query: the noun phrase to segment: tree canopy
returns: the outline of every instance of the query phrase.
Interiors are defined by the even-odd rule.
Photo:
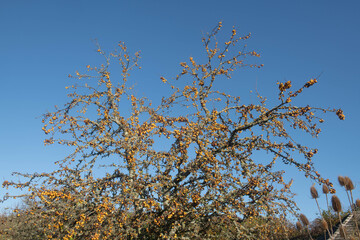
[[[279,92],[272,95],[275,105],[268,104],[267,99],[259,94],[257,100],[250,104],[244,104],[238,96],[232,96],[217,89],[213,83],[231,77],[233,72],[244,67],[262,68],[261,64],[247,64],[247,57],[260,57],[259,53],[248,49],[243,45],[251,35],[239,36],[234,28],[225,44],[217,42],[216,37],[222,27],[221,22],[202,39],[206,58],[206,62],[200,63],[194,57],[190,57],[188,62],[180,62],[181,72],[173,78],[161,77],[162,83],[168,85],[172,92],[156,106],[148,99],[136,96],[131,85],[130,72],[139,67],[140,53],[131,54],[124,43],[120,42],[117,50],[108,54],[99,47],[97,52],[106,59],[102,66],[87,66],[85,73],[76,72],[72,77],[76,83],[69,88],[68,101],[65,105],[45,114],[43,131],[49,136],[45,141],[46,145],[58,143],[69,147],[73,152],[60,162],[56,171],[38,174],[16,173],[24,178],[22,182],[4,181],[3,186],[29,189],[29,193],[21,195],[26,201],[28,207],[18,211],[19,216],[31,216],[35,236],[41,236],[51,239],[177,239],[217,239],[221,235],[224,239],[245,238],[264,238],[267,233],[283,235],[282,224],[274,225],[270,224],[271,219],[284,220],[287,213],[297,211],[290,188],[292,182],[285,182],[283,177],[284,171],[275,170],[275,165],[288,164],[304,172],[305,176],[332,187],[331,183],[317,172],[313,165],[312,158],[318,151],[296,141],[293,135],[301,131],[314,137],[318,136],[324,113],[335,112],[341,120],[345,118],[342,110],[295,105],[294,101],[298,95],[318,82],[316,78],[305,81],[302,87],[294,90],[291,81],[277,83]],[[113,77],[112,70],[121,66],[121,77]],[[254,155],[259,152],[266,153],[267,159],[257,159]],[[114,61],[120,65],[111,65]]]

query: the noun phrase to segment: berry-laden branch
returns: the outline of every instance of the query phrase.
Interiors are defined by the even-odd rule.
[[[216,239],[240,239],[244,237],[264,239],[268,233],[275,239],[284,234],[283,229],[269,223],[277,218],[281,227],[287,213],[297,210],[290,189],[291,184],[284,181],[284,171],[275,170],[274,165],[289,164],[304,172],[305,176],[332,187],[330,182],[322,178],[314,168],[312,158],[318,151],[298,143],[293,133],[302,131],[316,137],[321,131],[318,125],[324,122],[320,115],[327,112],[336,112],[340,119],[345,119],[342,110],[327,109],[293,105],[297,96],[317,83],[317,79],[308,80],[299,90],[293,90],[292,82],[278,83],[279,93],[274,99],[279,103],[269,107],[265,97],[259,96],[257,101],[247,105],[242,103],[239,96],[232,96],[217,89],[215,82],[230,78],[235,70],[245,67],[260,68],[264,65],[246,63],[249,57],[260,57],[259,53],[246,48],[244,42],[250,38],[250,34],[239,37],[235,27],[224,45],[215,40],[222,27],[220,23],[202,39],[206,55],[205,63],[198,63],[195,57],[190,57],[188,62],[182,62],[180,72],[173,81],[161,76],[161,81],[170,86],[171,93],[156,107],[148,99],[137,97],[129,84],[131,71],[139,67],[140,54],[136,53],[132,57],[124,43],[120,42],[117,50],[108,54],[98,46],[98,53],[105,58],[105,63],[98,67],[86,66],[86,73],[77,73],[70,78],[77,82],[69,87],[68,102],[62,107],[43,115],[43,130],[48,137],[44,145],[58,144],[67,146],[72,152],[58,164],[57,171],[40,174],[16,174],[24,179],[20,182],[3,182],[4,187],[28,189],[29,193],[21,196],[26,200],[27,208],[17,213],[32,223],[33,231],[37,238],[76,239]],[[120,63],[120,75],[112,74],[114,61]]]

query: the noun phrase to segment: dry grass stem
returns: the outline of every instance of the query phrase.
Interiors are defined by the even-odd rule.
[[[345,228],[341,225],[339,229],[340,230],[340,234],[342,238],[346,239],[346,234],[347,236]]]

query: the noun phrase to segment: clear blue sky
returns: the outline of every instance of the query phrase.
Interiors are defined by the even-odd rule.
[[[234,1],[215,1],[211,0],[191,1],[146,0],[142,1],[36,1],[13,1],[0,1],[0,74],[1,84],[0,105],[1,109],[0,126],[0,180],[9,179],[12,171],[31,172],[42,172],[54,168],[53,162],[62,158],[67,151],[59,147],[43,147],[44,134],[41,130],[41,114],[65,102],[66,86],[70,84],[67,75],[85,69],[86,64],[94,64],[101,60],[95,52],[94,38],[98,40],[104,49],[111,51],[118,41],[124,41],[133,52],[141,49],[142,55],[141,65],[143,69],[135,74],[138,94],[161,99],[161,92],[157,86],[161,75],[171,78],[181,71],[177,64],[191,56],[195,58],[202,54],[201,37],[221,20],[224,26],[223,36],[229,33],[234,24],[239,34],[253,33],[247,46],[260,52],[262,56],[259,62],[265,65],[262,70],[242,70],[230,83],[232,93],[256,90],[270,99],[276,97],[276,81],[290,80],[298,87],[311,78],[322,74],[319,83],[304,94],[296,103],[327,107],[343,108],[346,117],[346,121],[340,121],[333,115],[328,115],[320,138],[313,140],[301,135],[297,136],[310,146],[319,148],[319,152],[314,159],[315,164],[324,176],[333,180],[341,198],[345,200],[345,196],[338,186],[336,179],[338,175],[349,175],[357,186],[355,197],[360,197],[359,129],[360,79],[360,30],[359,1]],[[310,197],[309,188],[312,182],[287,167],[288,179],[294,178],[293,191],[298,194],[297,198],[300,209],[313,220],[316,210]],[[323,196],[320,201],[324,207],[325,200]],[[251,100],[251,94],[244,95]]]

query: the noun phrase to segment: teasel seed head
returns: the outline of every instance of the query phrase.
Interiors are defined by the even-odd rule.
[[[322,219],[321,221],[321,225],[324,230],[328,230],[328,225],[325,219]]]
[[[296,227],[300,232],[302,230],[302,226],[300,222],[298,220],[296,223]]]
[[[322,190],[324,194],[328,194],[329,193],[329,189],[327,185],[325,184],[323,184]]]
[[[311,195],[313,199],[317,199],[319,196],[318,192],[314,186],[315,185],[311,186],[310,191]]]
[[[333,208],[335,212],[340,213],[342,209],[341,203],[339,199],[336,195],[333,195],[331,199],[332,204],[332,208]]]
[[[301,215],[299,216],[301,221],[303,224],[303,225],[308,226],[309,225],[309,221],[307,217],[303,214],[299,214]]]
[[[344,186],[345,184],[345,178],[342,176],[338,176],[338,181],[341,186]]]
[[[356,203],[356,207],[360,208],[360,199],[357,199],[355,203]]]
[[[350,178],[346,176],[344,179],[345,179],[345,186],[346,190],[351,191],[355,188],[353,183],[351,179]]]

